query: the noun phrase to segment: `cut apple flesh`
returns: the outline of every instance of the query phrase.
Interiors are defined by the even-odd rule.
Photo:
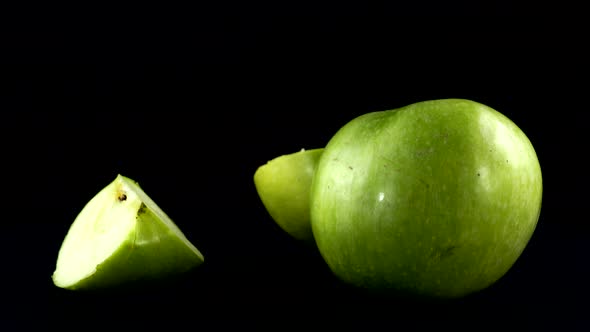
[[[59,252],[55,271],[52,277],[55,285],[62,288],[75,289],[104,287],[141,279],[156,279],[183,272],[201,264],[204,260],[203,256],[174,223],[133,180],[119,175],[116,179],[89,201],[74,221],[63,242]]]

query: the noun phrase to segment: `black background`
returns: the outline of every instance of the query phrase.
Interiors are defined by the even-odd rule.
[[[288,6],[270,6],[274,14],[264,15],[268,5],[238,5],[223,7],[51,8],[66,15],[54,16],[38,7],[6,25],[0,88],[2,160],[4,172],[2,266],[7,306],[0,314],[16,324],[71,323],[71,319],[95,322],[127,319],[138,327],[150,327],[153,321],[182,322],[199,329],[209,322],[251,324],[279,329],[322,321],[328,326],[396,329],[403,324],[482,328],[496,325],[548,328],[565,324],[583,327],[588,306],[587,219],[582,214],[584,203],[583,189],[588,185],[585,156],[586,104],[578,102],[584,91],[583,45],[578,21],[559,17],[550,9],[538,16],[534,10],[520,11],[508,5],[430,5],[420,3],[410,6]],[[507,275],[487,290],[454,302],[420,303],[365,295],[340,283],[325,266],[319,254],[290,238],[270,219],[257,196],[252,177],[257,167],[278,155],[323,146],[340,126],[362,113],[399,107],[418,101],[450,97],[471,99],[488,105],[510,117],[525,132],[535,146],[544,174],[544,202],[538,227],[528,247]],[[84,204],[119,173],[135,179],[173,219],[205,256],[206,264],[172,284],[141,290],[96,294],[71,293],[54,287],[50,278],[63,236]]]

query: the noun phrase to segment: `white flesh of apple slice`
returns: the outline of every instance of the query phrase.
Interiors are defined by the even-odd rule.
[[[72,224],[63,242],[59,252],[55,271],[52,278],[55,285],[62,288],[75,289],[104,287],[141,279],[156,279],[183,272],[201,264],[204,260],[203,256],[174,223],[134,181],[119,174],[116,179],[89,201]]]

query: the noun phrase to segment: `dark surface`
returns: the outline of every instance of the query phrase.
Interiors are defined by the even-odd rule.
[[[587,149],[585,104],[577,105],[575,97],[584,90],[573,80],[583,77],[575,28],[540,19],[508,15],[500,8],[472,8],[471,12],[415,6],[412,18],[398,15],[365,17],[351,8],[332,15],[251,17],[236,9],[234,14],[189,19],[190,14],[137,16],[137,23],[124,15],[113,24],[78,16],[74,25],[17,26],[1,69],[0,98],[3,119],[0,124],[5,175],[2,273],[8,301],[0,316],[11,324],[44,324],[51,321],[67,325],[72,318],[96,322],[125,318],[135,325],[149,327],[152,321],[183,321],[202,329],[201,321],[241,324],[245,322],[280,329],[317,320],[360,330],[399,328],[401,324],[474,328],[520,326],[551,329],[563,325],[587,326],[588,293],[588,219],[582,214],[588,179],[584,156]],[[333,277],[317,253],[291,239],[273,223],[257,197],[252,178],[257,167],[278,155],[325,145],[338,128],[362,113],[400,107],[416,101],[452,97],[474,99],[505,114],[524,130],[537,150],[544,177],[544,201],[538,228],[525,252],[505,277],[484,292],[453,302],[423,303],[369,296],[344,286]],[[69,226],[85,203],[119,173],[132,178],[165,210],[206,257],[205,265],[169,285],[140,290],[94,294],[72,293],[54,287],[50,279],[60,245]]]

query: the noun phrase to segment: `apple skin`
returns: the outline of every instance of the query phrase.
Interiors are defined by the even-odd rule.
[[[296,239],[310,244],[314,243],[311,227],[309,207],[309,200],[311,184],[314,173],[324,148],[317,149],[303,150],[293,153],[280,156],[259,167],[254,174],[254,181],[257,192],[265,208],[272,218],[283,230]]]
[[[540,215],[542,196],[542,173],[534,148],[523,132],[508,118],[489,107],[473,101],[461,99],[443,99],[416,103],[398,109],[364,114],[354,119],[341,128],[328,143],[320,160],[311,187],[310,215],[313,234],[319,251],[334,274],[345,282],[372,291],[409,295],[421,298],[457,298],[485,289],[503,276],[517,260],[532,236]]]

